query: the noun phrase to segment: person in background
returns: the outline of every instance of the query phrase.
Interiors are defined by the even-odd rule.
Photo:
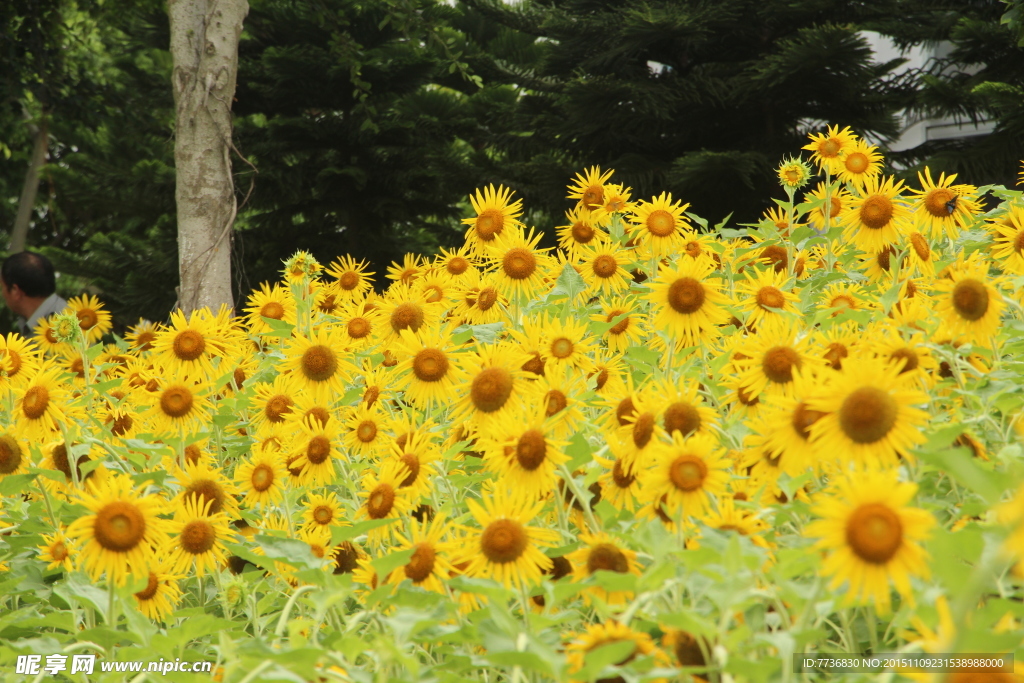
[[[8,307],[19,316],[17,323],[21,334],[26,338],[33,338],[35,334],[35,327],[41,319],[65,309],[68,302],[56,293],[55,271],[51,262],[44,256],[34,252],[25,251],[9,255],[0,266],[0,285],[4,299]]]

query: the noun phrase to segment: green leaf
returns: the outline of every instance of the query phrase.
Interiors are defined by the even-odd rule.
[[[567,466],[569,471],[572,472],[593,460],[591,446],[582,432],[576,432],[572,437],[564,452],[571,458]]]
[[[357,523],[350,526],[331,526],[331,544],[334,545],[347,541],[365,534],[374,529],[383,527],[399,520],[393,518],[383,519],[369,520]]]
[[[311,548],[307,543],[296,539],[282,538],[260,534],[255,536],[254,540],[264,551],[267,557],[280,561],[300,569],[317,569],[323,566],[324,560],[313,555]]]
[[[108,607],[109,596],[106,591],[99,588],[89,582],[84,575],[76,572],[68,575],[64,583],[56,585],[53,589],[54,593],[65,599],[69,604],[88,605],[101,614],[106,614]]]
[[[408,563],[415,549],[411,548],[405,550],[394,552],[376,559],[371,562],[382,581],[386,577],[395,569]]]
[[[570,263],[566,263],[554,286],[548,297],[568,297],[569,302],[573,302],[586,288],[586,284],[582,277],[576,271]]]
[[[499,322],[486,324],[471,326],[473,338],[479,343],[486,344],[493,344],[503,329],[505,323]]]
[[[630,641],[621,641],[603,644],[586,653],[584,666],[577,672],[573,674],[574,678],[586,681],[592,681],[598,678],[607,667],[623,662],[635,652],[636,644]]]
[[[27,490],[31,483],[38,475],[34,473],[26,473],[28,474],[6,475],[0,482],[0,495],[7,496],[12,496],[23,493]]]

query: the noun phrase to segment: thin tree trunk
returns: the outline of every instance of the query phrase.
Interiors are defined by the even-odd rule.
[[[175,154],[180,289],[179,306],[187,313],[207,305],[214,311],[222,305],[233,306],[231,286],[231,232],[237,208],[231,171],[231,104],[235,93],[238,62],[238,45],[244,19],[248,12],[247,0],[168,0],[173,66],[172,80],[176,111]]]
[[[18,211],[11,234],[9,253],[15,253],[24,251],[30,222],[35,203],[38,190],[40,171],[42,167],[46,162],[48,154],[48,116],[44,113],[38,125],[29,124],[33,132],[34,138],[33,150],[21,195],[19,200]]]

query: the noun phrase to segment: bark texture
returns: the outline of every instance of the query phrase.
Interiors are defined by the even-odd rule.
[[[178,295],[179,307],[187,313],[208,305],[214,312],[223,304],[233,308],[231,285],[231,234],[237,208],[231,169],[232,130],[231,105],[235,93],[238,62],[238,45],[244,19],[248,12],[248,0],[168,0],[173,68],[172,80],[176,111],[175,154],[180,287]]]
[[[12,229],[9,250],[11,254],[24,251],[26,243],[29,226],[37,195],[41,168],[46,163],[48,154],[48,117],[44,114],[38,125],[30,124],[34,140],[33,151],[22,192],[19,201],[18,210],[14,225]]]

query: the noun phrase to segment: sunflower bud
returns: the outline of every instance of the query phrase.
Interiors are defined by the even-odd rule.
[[[777,174],[781,185],[785,188],[794,189],[800,189],[808,183],[812,176],[812,172],[810,166],[800,158],[789,158],[783,162],[777,170]]]
[[[72,312],[58,314],[51,319],[51,328],[53,335],[59,343],[75,343],[80,335],[81,330],[77,316]]]

